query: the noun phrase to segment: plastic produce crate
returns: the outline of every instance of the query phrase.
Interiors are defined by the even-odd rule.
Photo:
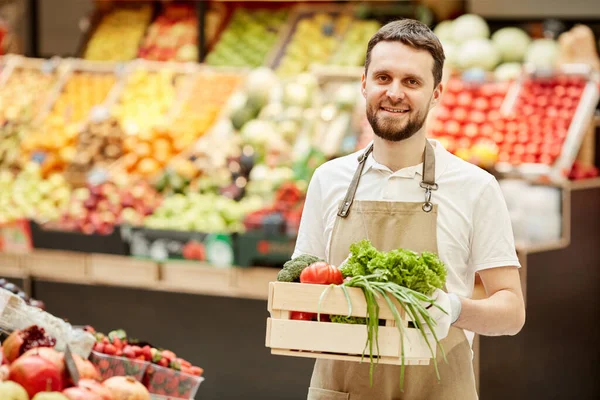
[[[146,371],[143,381],[144,384],[152,395],[158,395],[163,399],[193,399],[200,385],[205,379],[200,376],[196,376],[188,374],[172,369],[163,367],[153,364],[151,364]]]
[[[266,347],[271,347],[271,354],[300,357],[332,359],[339,360],[361,362],[363,352],[367,338],[367,329],[365,325],[297,320],[290,320],[291,311],[317,313],[320,298],[327,285],[318,285],[295,283],[271,282],[269,288],[268,307],[271,317],[267,319]],[[401,350],[404,346],[405,365],[429,365],[431,353],[419,330],[409,326],[407,318],[401,310],[401,306],[397,303],[397,308],[402,317],[405,329],[404,339],[400,334],[393,315],[385,300],[380,297],[378,301],[380,307],[379,346],[378,363],[401,365]],[[348,303],[343,290],[339,287],[332,287],[324,297],[321,306],[321,314],[334,315],[348,315]],[[347,288],[352,305],[351,317],[367,317],[367,307],[363,292],[358,288]],[[369,355],[367,350],[364,357],[368,360]],[[381,320],[385,320],[385,326],[381,326]]]
[[[103,354],[93,351],[91,352],[89,359],[98,370],[103,381],[114,376],[131,376],[141,383],[150,364],[151,363],[145,361]]]

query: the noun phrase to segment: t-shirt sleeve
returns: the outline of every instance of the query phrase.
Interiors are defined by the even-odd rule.
[[[323,208],[322,195],[319,177],[320,173],[319,169],[316,170],[309,184],[300,224],[294,253],[292,259],[302,254],[312,255],[320,258],[325,259],[326,245],[324,235]]]
[[[508,210],[500,186],[494,177],[484,189],[476,204],[473,214],[473,226],[471,246],[471,261],[476,271],[498,267],[510,266],[521,267],[516,252],[512,227]]]

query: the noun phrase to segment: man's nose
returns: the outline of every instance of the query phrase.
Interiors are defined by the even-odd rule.
[[[400,85],[398,84],[394,84],[389,87],[387,91],[387,95],[390,100],[394,102],[398,102],[404,99],[405,94]]]

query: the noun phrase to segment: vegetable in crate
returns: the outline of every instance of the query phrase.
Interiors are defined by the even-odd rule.
[[[383,297],[393,313],[402,339],[407,328],[400,321],[400,312],[392,301],[397,300],[414,325],[420,332],[431,352],[438,379],[439,375],[434,350],[437,345],[444,351],[433,327],[436,323],[425,306],[436,307],[447,314],[430,296],[435,290],[444,287],[447,272],[443,263],[435,254],[429,252],[417,253],[408,250],[400,249],[380,253],[367,239],[350,245],[351,255],[341,268],[346,279],[341,286],[345,291],[347,287],[359,287],[364,291],[368,314],[365,321],[368,333],[368,337],[364,352],[368,349],[371,363],[370,375],[372,384],[373,369],[378,350],[379,309],[376,298]],[[349,316],[330,316],[332,322],[361,323],[362,319],[351,317],[352,306],[349,300]],[[402,345],[401,355],[400,385],[403,386],[404,368],[404,349]],[[435,344],[430,342],[429,331],[433,337]],[[374,353],[374,346],[378,349]]]
[[[288,261],[284,264],[283,269],[279,272],[277,277],[277,281],[284,282],[300,282],[300,278],[302,271],[310,265],[316,262],[323,261],[323,260],[317,257],[311,255],[303,254],[293,259]]]

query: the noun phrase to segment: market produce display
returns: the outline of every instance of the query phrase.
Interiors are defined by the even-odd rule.
[[[332,65],[353,66],[360,66],[364,65],[367,45],[369,40],[377,31],[381,26],[378,21],[370,20],[354,20],[351,24],[343,39],[339,44],[327,63]]]
[[[464,81],[458,78],[453,78],[448,81],[445,92],[442,96],[440,103],[433,111],[433,118],[428,125],[429,134],[441,142],[447,150],[466,160],[483,167],[492,167],[498,160],[498,145],[504,141],[506,122],[506,117],[501,114],[500,109],[504,101],[509,88],[509,84],[502,82],[491,82],[481,83]]]
[[[94,333],[97,341],[90,358],[99,371],[102,379],[108,379],[125,374],[140,382],[153,394],[164,395],[182,399],[192,399],[202,381],[203,369],[178,356],[171,351],[164,349],[158,349],[150,345],[128,337],[124,330],[115,330],[106,335],[94,331],[92,327],[86,327],[87,330]]]
[[[31,129],[31,124],[41,111],[48,95],[59,77],[55,69],[47,72],[40,69],[16,67],[0,91],[0,168],[11,167],[19,167],[22,161],[20,148],[22,140],[28,136]]]
[[[205,62],[210,65],[223,66],[256,67],[264,64],[266,56],[275,44],[287,17],[287,10],[253,9],[238,8],[234,12],[226,29],[222,32],[218,42],[206,58]]]
[[[91,108],[103,102],[116,81],[115,76],[111,73],[75,72],[66,83],[61,94],[55,102],[50,113],[44,120],[42,125],[32,131],[22,142],[21,146],[24,159],[29,160],[35,158],[43,164],[44,176],[54,172],[62,172],[74,160],[77,153],[76,147],[81,122],[88,118]]]
[[[453,20],[442,21],[433,30],[442,42],[446,57],[446,64],[453,68],[463,71],[471,69],[481,69],[485,71],[493,71],[497,80],[509,80],[517,78],[521,73],[523,62],[541,68],[550,69],[556,65],[558,58],[558,43],[551,39],[534,39],[522,29],[517,27],[504,27],[490,35],[491,31],[486,21],[478,15],[470,14],[465,14]]]
[[[70,182],[79,185],[84,184],[87,180],[87,175],[94,168],[100,168],[107,169],[123,155],[123,143],[125,134],[119,122],[115,118],[109,117],[104,119],[94,120],[90,120],[79,134],[76,141],[76,150],[75,155],[65,171],[65,175]]]
[[[104,61],[125,61],[134,59],[138,53],[138,48],[146,30],[152,18],[152,7],[148,4],[144,4],[138,7],[118,7],[110,11],[102,17],[100,23],[89,40],[85,49],[84,58],[89,60]]]
[[[350,16],[342,14],[332,14],[318,12],[301,16],[296,23],[292,35],[284,49],[281,58],[276,64],[276,72],[282,76],[292,76],[300,73],[306,71],[311,64],[326,64],[328,60],[334,52],[339,44],[340,39],[346,31],[351,23],[352,19]]]
[[[172,140],[177,142],[177,148],[184,149],[188,147],[192,144],[200,137],[206,133],[213,124],[231,95],[238,87],[244,78],[243,74],[234,72],[214,71],[209,70],[200,72],[194,77],[194,81],[191,85],[184,104],[173,122],[173,136]]]
[[[135,226],[141,225],[146,217],[152,214],[162,201],[161,197],[148,182],[139,181],[133,184],[129,182],[120,186],[112,182],[107,182],[100,184],[89,184],[85,187],[74,189],[66,210],[59,218],[45,225],[49,228],[55,228],[66,231],[79,231],[86,234],[96,233],[106,235],[112,233],[116,225],[126,224]]]
[[[194,5],[177,3],[173,4],[165,3],[162,11],[150,25],[139,50],[138,57],[150,60],[159,61],[167,61],[190,62],[198,61],[199,54],[197,41],[198,37],[198,21]]]
[[[163,68],[157,71],[152,71],[142,67],[137,67],[127,76],[125,85],[118,101],[112,108],[112,112],[129,134],[144,133],[159,125],[164,124],[167,115],[175,101],[178,89],[183,83],[185,77],[168,68]]]
[[[24,169],[16,175],[8,171],[0,171],[0,223],[26,218],[40,221],[57,220],[63,212],[67,209],[72,188],[61,174],[53,174],[44,179],[40,166],[34,162],[26,164]]]

